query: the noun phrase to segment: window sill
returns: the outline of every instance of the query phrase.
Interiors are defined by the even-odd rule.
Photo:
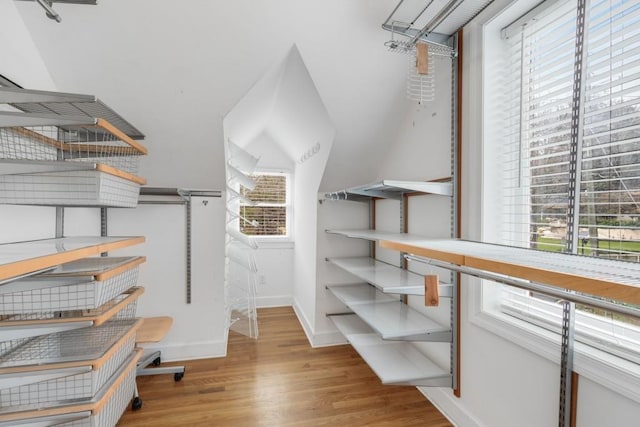
[[[294,248],[294,241],[288,240],[279,240],[266,238],[260,239],[259,237],[254,240],[257,244],[259,250],[264,249],[290,249]]]
[[[635,364],[578,342],[576,342],[574,348],[574,371],[580,375],[628,398],[640,404],[640,365]],[[473,313],[469,316],[471,323],[486,330],[552,362],[559,364],[560,354],[560,341],[559,336],[549,331],[502,313],[492,312],[483,310],[479,297],[471,299],[478,299],[471,305]]]

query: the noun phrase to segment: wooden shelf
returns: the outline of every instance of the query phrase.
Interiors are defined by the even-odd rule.
[[[60,238],[39,240],[4,244],[0,244],[0,281],[28,275],[37,272],[86,257],[98,255],[102,253],[142,243],[145,241],[144,237],[66,237]]]
[[[383,384],[425,386],[452,387],[452,375],[447,371],[439,367],[423,354],[411,343],[402,341],[384,341],[377,334],[364,332],[368,327],[355,315],[330,316],[337,327],[380,379]]]
[[[388,293],[415,295],[424,295],[425,289],[423,276],[377,260],[367,257],[350,257],[348,258],[326,258],[327,261],[363,280],[375,286],[383,292]],[[443,284],[440,287],[440,297],[451,297],[452,293],[451,285]]]
[[[608,299],[633,304],[640,304],[640,263],[636,263],[553,252],[549,252],[462,240],[425,240],[410,243],[392,240],[381,240],[379,246],[457,265],[507,276],[531,281]]]
[[[173,318],[166,316],[157,317],[143,318],[142,326],[137,333],[136,338],[136,343],[151,343],[160,342],[167,334],[173,322]]]
[[[345,286],[328,286],[331,291],[360,318],[370,326],[385,340],[429,341],[438,342],[451,342],[451,329],[441,325],[418,312],[398,300],[386,299],[387,295],[381,293],[368,284],[356,284]],[[372,289],[375,294],[373,298],[366,288]],[[360,294],[363,298],[359,299]]]

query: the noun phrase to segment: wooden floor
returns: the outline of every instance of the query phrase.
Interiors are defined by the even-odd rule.
[[[186,374],[182,381],[174,383],[172,375],[138,377],[138,387],[144,406],[138,411],[127,410],[117,426],[305,426],[428,426],[439,427],[451,425],[424,397],[415,387],[384,386],[351,346],[345,345],[312,349],[291,307],[259,309],[260,339],[256,341],[237,334],[230,334],[227,357],[185,362]]]

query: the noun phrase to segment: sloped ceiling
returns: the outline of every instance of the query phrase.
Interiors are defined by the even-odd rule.
[[[224,188],[224,168],[222,118],[275,61],[283,57],[293,44],[297,45],[336,128],[336,136],[320,190],[324,191],[372,181],[389,147],[403,113],[414,106],[404,99],[405,57],[387,52],[383,44],[390,36],[379,27],[397,2],[393,0],[193,0],[186,2],[162,0],[103,0],[96,6],[55,4],[64,21],[60,25],[47,19],[36,3],[15,2],[59,91],[94,94],[126,117],[146,134],[151,155],[141,166],[149,184],[198,188]]]

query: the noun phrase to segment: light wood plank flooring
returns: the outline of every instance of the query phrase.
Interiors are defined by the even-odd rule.
[[[174,382],[172,374],[137,378],[143,408],[137,411],[126,410],[118,426],[303,426],[425,426],[442,427],[451,425],[422,395],[415,387],[384,386],[351,346],[345,345],[311,349],[292,308],[270,308],[259,310],[260,339],[256,341],[234,333],[229,336],[228,357],[185,362],[186,374],[182,382]]]

